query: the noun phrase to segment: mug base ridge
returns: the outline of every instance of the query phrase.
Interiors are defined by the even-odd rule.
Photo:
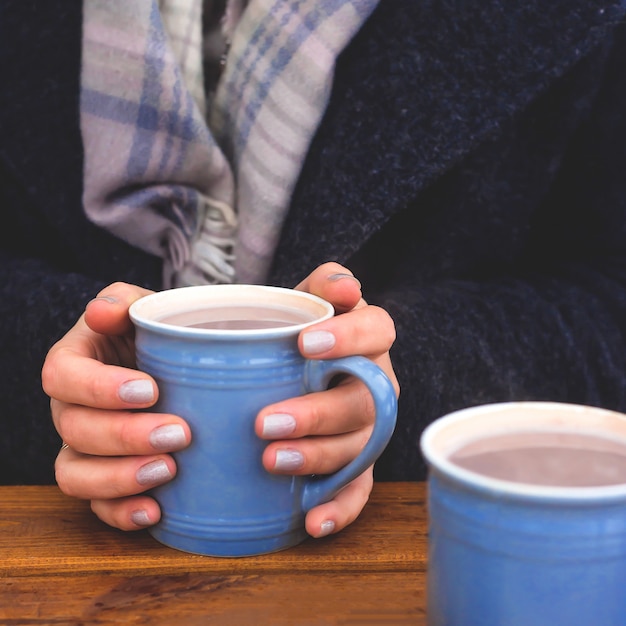
[[[180,534],[164,528],[160,524],[149,529],[149,533],[158,541],[166,546],[197,555],[220,557],[238,557],[257,556],[285,550],[304,541],[308,536],[305,530],[300,527],[278,536],[270,536],[262,538],[247,539],[243,538],[232,539],[201,537],[194,537]]]

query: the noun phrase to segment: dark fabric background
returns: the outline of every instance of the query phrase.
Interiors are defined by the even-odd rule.
[[[366,300],[385,307],[395,319],[398,338],[391,355],[402,387],[397,432],[376,469],[378,479],[423,479],[426,473],[417,443],[424,426],[450,410],[490,401],[542,399],[587,403],[626,411],[626,99],[625,44],[620,3],[603,1],[489,2],[384,0],[340,59],[331,101],[304,165],[268,282],[292,286],[318,264],[331,259],[347,264],[362,281]],[[116,279],[158,287],[160,263],[87,223],[81,208],[82,151],[78,121],[81,3],[75,0],[5,0],[0,3],[0,206],[3,221],[0,238],[0,389],[1,400],[0,482],[51,482],[58,441],[39,379],[41,365],[49,346],[65,332],[100,288]]]

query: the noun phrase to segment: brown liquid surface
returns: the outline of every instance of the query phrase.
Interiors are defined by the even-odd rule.
[[[304,311],[285,308],[264,306],[217,306],[178,313],[161,318],[160,322],[168,324],[193,328],[227,330],[251,330],[277,328],[297,325],[313,321],[314,317]]]
[[[546,486],[585,487],[626,484],[626,445],[618,441],[592,435],[569,433],[519,433],[514,435],[497,436],[470,443],[450,455],[449,460],[458,466],[486,476],[515,482]]]

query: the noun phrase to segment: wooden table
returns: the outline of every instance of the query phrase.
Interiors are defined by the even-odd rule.
[[[377,483],[367,506],[357,521],[341,533],[319,540],[309,539],[297,547],[274,554],[248,558],[228,559],[191,555],[162,546],[146,532],[126,533],[109,528],[94,517],[87,503],[66,497],[55,486],[0,487],[0,622],[3,626],[39,624],[136,624],[264,626],[373,625],[385,626],[425,624],[425,571],[427,551],[425,488],[423,483]]]

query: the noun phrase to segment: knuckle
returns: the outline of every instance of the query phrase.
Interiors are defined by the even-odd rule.
[[[129,491],[128,486],[124,481],[118,480],[110,480],[108,487],[108,496],[113,499],[121,498],[127,496]]]
[[[386,310],[375,305],[371,305],[376,312],[377,316],[376,327],[378,333],[382,334],[386,345],[390,346],[395,342],[397,335],[394,320]]]
[[[376,410],[374,399],[367,387],[363,384],[359,385],[358,401],[359,411],[367,423],[371,422],[374,419]]]
[[[305,474],[326,473],[336,470],[329,465],[329,456],[324,451],[322,446],[313,445],[304,447],[302,451],[304,458],[304,464],[301,471]]]
[[[310,408],[309,414],[307,418],[308,425],[307,432],[308,435],[316,435],[322,432],[324,427],[324,419],[323,410],[318,404],[313,404]]]
[[[60,490],[66,495],[75,497],[76,493],[72,484],[69,473],[66,468],[64,463],[57,457],[54,468],[55,470],[55,480]]]
[[[115,511],[111,511],[111,503],[105,500],[97,499],[92,499],[90,502],[91,511],[103,522],[113,527],[117,528],[124,529],[117,518]]]
[[[136,431],[133,427],[135,423],[130,419],[126,419],[126,413],[120,413],[118,417],[112,424],[113,431],[111,435],[114,440],[116,440],[116,444],[126,453],[130,453],[134,452],[137,446],[136,441]]]
[[[55,428],[60,435],[59,428],[59,417],[60,411],[59,406],[59,402],[53,398],[51,398],[49,404],[50,413]]]
[[[117,502],[105,499],[106,500],[91,500],[91,510],[99,519],[110,526],[123,530],[129,530],[134,527],[129,523],[126,508],[123,502]]]
[[[368,471],[360,476],[355,485],[355,489],[356,495],[362,508],[365,506],[369,499],[373,486],[373,477],[372,472]]]
[[[105,521],[101,514],[101,501],[97,499],[92,499],[90,502],[90,508],[93,514],[94,513],[100,520]]]
[[[401,388],[400,384],[398,380],[389,357],[381,363],[379,365],[386,375],[390,382],[392,386],[395,393],[396,398],[400,397]]]
[[[108,380],[106,376],[100,375],[99,366],[85,381],[85,386],[88,397],[92,398],[94,406],[108,406],[110,400],[109,395]],[[97,365],[101,365],[99,362]]]
[[[44,391],[48,396],[52,396],[56,387],[57,371],[58,371],[57,364],[57,351],[51,350],[48,354],[44,362],[41,373],[41,377],[42,387]]]
[[[344,527],[355,521],[369,500],[373,484],[373,479],[372,472],[368,470],[352,481],[349,486],[349,505],[347,504],[344,509]]]
[[[359,441],[358,439],[359,447],[359,454],[363,450],[369,441],[373,430],[373,426],[369,427],[361,431]]]
[[[56,412],[56,417],[55,421],[58,433],[60,434],[64,442],[65,442],[72,447],[75,448],[78,440],[76,433],[76,428],[78,408],[72,405],[65,405]]]

